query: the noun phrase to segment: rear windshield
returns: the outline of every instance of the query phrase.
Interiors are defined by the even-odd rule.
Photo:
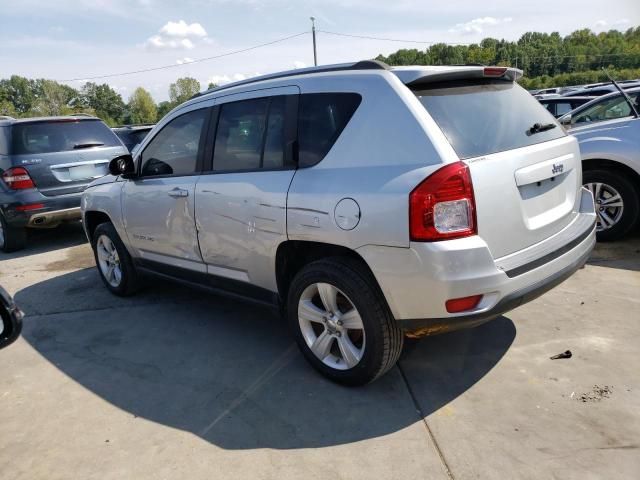
[[[558,126],[554,118],[532,95],[515,83],[500,81],[488,81],[483,83],[451,82],[436,85],[420,90],[414,89],[415,94],[441,129],[456,152],[461,159],[485,155],[523,147],[559,138],[565,136],[564,130]],[[552,129],[532,134],[529,130],[536,122],[542,125],[551,124],[557,125]]]
[[[106,147],[121,145],[114,133],[102,122],[98,120],[84,120],[82,121],[65,121],[16,124],[12,126],[12,154],[40,154],[88,148],[95,146]]]

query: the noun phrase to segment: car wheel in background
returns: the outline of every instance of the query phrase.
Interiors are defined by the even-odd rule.
[[[138,288],[138,276],[130,256],[115,229],[111,223],[102,223],[96,229],[93,235],[92,242],[92,246],[97,267],[102,280],[107,288],[113,293],[120,296],[127,296],[133,294]]]
[[[26,228],[9,227],[3,216],[0,212],[0,250],[7,253],[19,250],[24,248],[26,244]]]
[[[585,170],[583,174],[583,185],[593,193],[597,218],[597,240],[606,241],[616,240],[622,237],[632,229],[638,219],[640,199],[638,197],[638,192],[631,181],[624,177],[621,173],[604,170],[596,169],[592,170]]]
[[[402,350],[404,336],[391,314],[381,293],[368,271],[356,261],[348,258],[333,258],[313,262],[304,267],[293,279],[288,295],[287,308],[288,321],[300,349],[312,366],[333,381],[348,385],[361,385],[371,382],[389,370],[396,362]]]

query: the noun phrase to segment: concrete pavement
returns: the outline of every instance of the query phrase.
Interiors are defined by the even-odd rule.
[[[637,478],[640,466],[640,238],[598,247],[589,266],[543,297],[481,327],[409,343],[398,367],[374,384],[357,390],[339,387],[318,376],[300,356],[279,317],[269,310],[166,282],[157,282],[133,298],[122,299],[111,296],[98,280],[90,250],[76,224],[55,232],[38,232],[28,250],[0,257],[0,281],[27,313],[22,339],[0,353],[0,478],[25,479],[88,478],[320,478],[459,478]],[[550,360],[550,356],[571,349],[572,359]]]

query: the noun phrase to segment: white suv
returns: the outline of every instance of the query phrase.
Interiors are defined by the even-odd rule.
[[[592,194],[581,187],[581,162],[576,139],[566,135],[549,112],[515,82],[521,71],[500,67],[389,67],[374,60],[356,63],[299,70],[255,78],[210,90],[177,107],[150,132],[134,156],[116,157],[110,164],[111,175],[95,182],[85,192],[82,205],[84,223],[104,285],[116,295],[132,294],[142,273],[159,274],[283,308],[302,353],[316,369],[337,382],[354,385],[372,381],[393,366],[402,351],[404,335],[421,336],[480,324],[532,299],[568,277],[585,262],[593,246],[595,214]]]

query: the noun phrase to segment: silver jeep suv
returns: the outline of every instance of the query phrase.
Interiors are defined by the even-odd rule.
[[[111,175],[94,182],[84,193],[82,207],[85,230],[94,250],[97,267],[107,288],[119,296],[134,293],[142,274],[157,274],[281,307],[304,356],[314,367],[332,380],[351,385],[371,382],[392,367],[400,355],[405,335],[421,336],[477,325],[531,300],[567,278],[585,262],[595,242],[595,215],[592,194],[581,187],[581,165],[577,142],[560,127],[551,114],[515,82],[521,71],[502,67],[390,67],[377,62],[367,61],[267,75],[210,90],[177,107],[150,132],[134,155],[115,158],[110,165]]]

